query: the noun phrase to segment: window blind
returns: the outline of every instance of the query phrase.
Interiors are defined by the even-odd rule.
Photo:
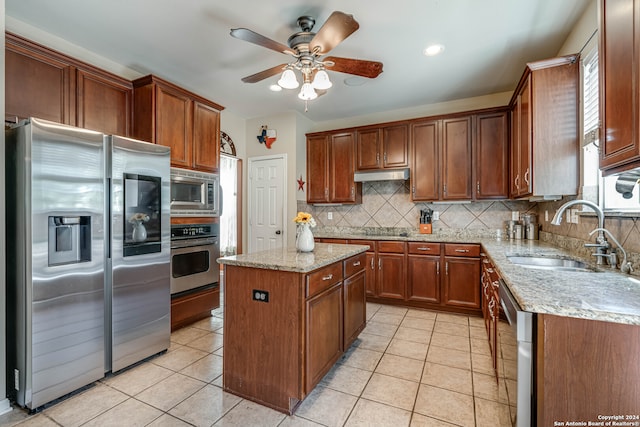
[[[598,54],[597,49],[593,49],[583,60],[583,122],[584,136],[583,145],[587,145],[593,142],[597,143],[599,136],[599,128],[600,124],[599,111],[599,89],[598,66]]]

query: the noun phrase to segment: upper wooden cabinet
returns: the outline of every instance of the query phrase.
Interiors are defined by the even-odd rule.
[[[129,136],[131,124],[131,103],[132,87],[131,82],[110,73],[64,55],[10,33],[6,33],[5,68],[6,89],[5,102],[6,117],[11,121],[31,117],[35,117],[115,135]]]
[[[412,123],[411,127],[412,147],[412,164],[411,168],[412,200],[417,201],[450,200],[470,200],[472,196],[472,116],[462,116]]]
[[[346,204],[361,203],[362,197],[362,183],[354,183],[355,161],[354,132],[338,132],[334,133],[307,134],[307,203],[342,203]]]
[[[572,195],[578,194],[579,172],[579,92],[580,88],[578,55],[566,56],[528,63],[510,103],[512,115],[511,168],[510,186],[512,198]]]
[[[356,130],[356,170],[361,171],[380,169],[403,168],[408,167],[409,161],[409,145],[408,124],[405,123],[401,124],[396,124],[379,127],[367,127]]]
[[[30,117],[36,117],[60,123],[75,125],[75,116],[71,112],[72,100],[74,96],[72,81],[74,74],[74,69],[64,58],[42,47],[7,33],[6,38],[5,61],[5,112],[8,119],[22,119]]]
[[[474,199],[478,200],[489,199],[507,199],[509,194],[509,165],[508,146],[509,142],[508,129],[509,114],[507,110],[488,113],[478,114],[475,123],[475,141],[473,153]]]
[[[76,125],[83,128],[91,129],[105,133],[123,136],[129,136],[131,132],[132,113],[131,109],[132,99],[132,84],[128,81],[89,70],[78,69],[76,73],[77,96],[76,101]]]
[[[172,166],[208,172],[217,172],[219,167],[220,127],[220,112],[223,107],[156,77],[149,75],[133,81],[134,96],[133,109],[134,116],[133,137],[145,140],[171,148],[171,162]]]
[[[640,166],[640,58],[637,54],[640,49],[640,0],[600,0],[600,35],[599,58],[600,94],[600,115],[602,122],[600,153],[600,167],[605,175],[626,170]]]

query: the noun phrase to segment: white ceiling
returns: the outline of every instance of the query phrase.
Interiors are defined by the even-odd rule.
[[[558,52],[574,24],[592,0],[211,0],[6,0],[6,15],[49,33],[145,75],[153,73],[214,101],[240,117],[247,118],[294,110],[317,122],[423,105],[514,90],[526,62],[553,56]],[[241,78],[289,61],[291,57],[229,36],[230,28],[244,27],[284,44],[292,33],[297,32],[296,19],[306,14],[316,18],[315,32],[335,9],[352,14],[361,27],[332,51],[330,55],[384,62],[384,72],[376,79],[367,79],[363,86],[345,86],[344,81],[348,74],[329,72],[334,85],[325,95],[309,103],[308,112],[304,113],[304,102],[297,98],[297,91],[270,92],[268,86],[278,80],[276,76],[254,84],[241,83]],[[431,42],[445,45],[445,52],[436,57],[426,57],[421,52]]]

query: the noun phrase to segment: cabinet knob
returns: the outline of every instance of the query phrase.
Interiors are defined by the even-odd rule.
[[[455,252],[463,253],[467,253],[470,251],[467,249],[455,249]]]
[[[371,267],[372,271],[375,267],[374,264],[374,260],[375,259],[371,258],[371,263],[370,261]]]
[[[416,249],[419,249],[417,250],[424,251],[429,251],[432,249],[428,247],[420,247]]]
[[[443,194],[446,195],[447,191],[447,187],[445,183],[443,186]]]
[[[480,183],[481,182],[477,181],[477,193],[480,194]]]
[[[445,265],[445,274],[448,275],[448,262],[446,262]]]
[[[381,259],[379,259],[378,262],[378,267],[380,271],[382,267],[381,263]]]
[[[324,277],[322,279],[323,281],[330,280],[334,277],[332,276],[334,275],[330,274],[326,276],[322,276]]]
[[[525,184],[529,185],[529,176],[528,178],[530,171],[528,167],[524,175],[524,180]]]
[[[353,264],[354,267],[360,266],[361,262],[359,261],[355,262]]]
[[[518,188],[519,188],[519,179],[520,181],[519,173],[514,180],[515,187]]]
[[[440,273],[440,263],[437,263],[436,266],[437,267],[436,270],[436,274],[439,275]]]

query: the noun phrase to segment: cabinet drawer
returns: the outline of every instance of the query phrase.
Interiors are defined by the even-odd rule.
[[[412,242],[408,242],[408,252],[411,254],[434,255],[439,255],[441,246],[440,243],[432,243]]]
[[[309,298],[327,289],[342,280],[342,272],[343,266],[341,262],[332,264],[307,275],[307,280],[306,293],[305,297]]]
[[[445,255],[450,256],[475,257],[480,257],[480,245],[474,244],[445,244]]]
[[[344,277],[346,278],[350,277],[360,271],[364,270],[366,262],[366,253],[362,253],[352,257],[344,261],[343,260],[344,268]]]
[[[405,247],[405,242],[395,241],[378,241],[377,246],[378,252],[391,253],[404,253]]]
[[[369,252],[374,252],[375,250],[375,241],[371,240],[350,239],[348,241],[349,244],[368,245],[369,247],[368,253]]]

